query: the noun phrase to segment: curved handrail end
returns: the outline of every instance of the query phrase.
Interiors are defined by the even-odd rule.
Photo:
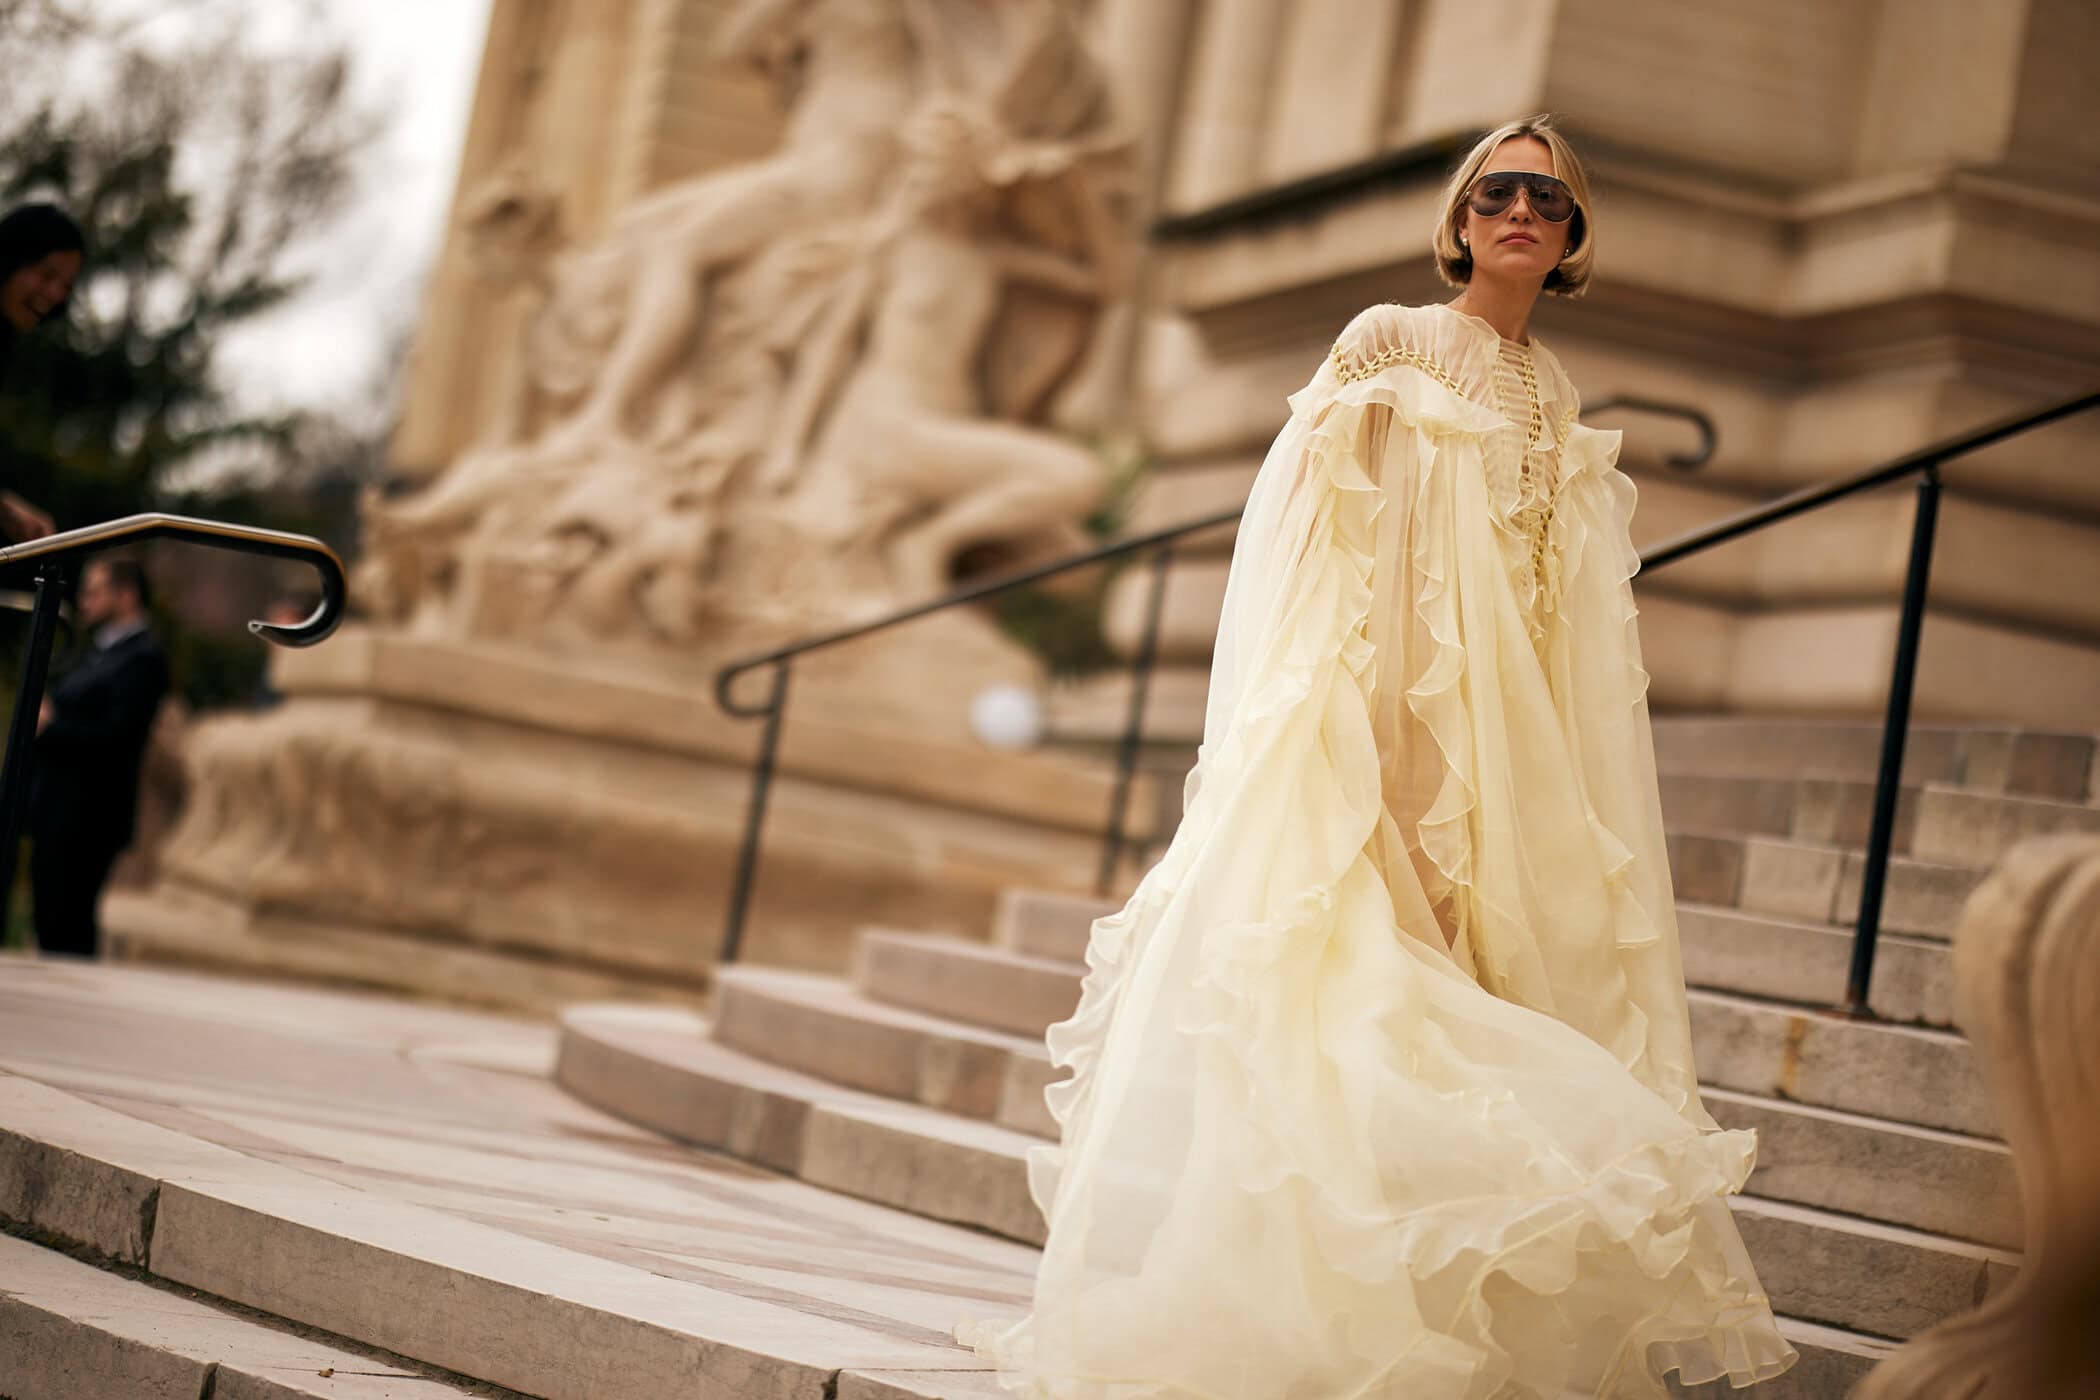
[[[279,646],[298,648],[310,647],[324,641],[336,631],[342,620],[342,609],[338,606],[333,608],[325,601],[318,605],[310,616],[297,624],[279,624],[261,620],[251,620],[247,625],[250,632],[263,640]]]
[[[159,538],[170,538],[208,547],[291,560],[312,567],[321,579],[321,600],[313,613],[303,621],[292,625],[251,620],[248,630],[265,641],[288,647],[308,647],[327,639],[338,627],[347,608],[346,570],[339,556],[323,542],[304,535],[152,512],[83,527],[0,549],[0,568],[82,558],[112,547]]]

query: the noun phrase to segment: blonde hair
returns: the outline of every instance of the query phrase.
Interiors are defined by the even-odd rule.
[[[1580,297],[1586,289],[1594,262],[1595,237],[1589,186],[1581,162],[1564,136],[1552,124],[1551,115],[1541,115],[1505,124],[1484,136],[1466,156],[1445,187],[1432,245],[1438,275],[1448,286],[1463,287],[1470,279],[1473,265],[1470,252],[1457,240],[1465,222],[1466,195],[1501,143],[1515,137],[1532,137],[1548,145],[1556,176],[1569,186],[1577,207],[1571,218],[1569,255],[1544,279],[1543,292],[1567,298]]]

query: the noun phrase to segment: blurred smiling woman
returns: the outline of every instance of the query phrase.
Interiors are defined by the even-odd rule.
[[[55,205],[36,203],[19,206],[0,218],[0,376],[4,376],[14,341],[65,310],[85,261],[85,239],[78,225]],[[50,534],[54,523],[45,512],[8,490],[0,489],[0,533],[18,541]]]
[[[1371,306],[1348,325],[1300,392],[1254,483],[1235,545],[1213,660],[1204,736],[1181,827],[1122,910],[1093,924],[1078,1009],[1046,1033],[1051,1060],[1072,1073],[1045,1091],[1061,1139],[1030,1150],[1029,1186],[1049,1225],[1029,1317],[962,1323],[957,1336],[997,1363],[1002,1384],[1039,1400],[1513,1400],[1665,1396],[1664,1375],[1750,1386],[1793,1363],[1727,1205],[1753,1165],[1753,1134],[1719,1129],[1698,1095],[1632,590],[1634,484],[1615,467],[1620,436],[1583,427],[1569,376],[1529,327],[1538,296],[1580,296],[1593,269],[1595,217],[1581,166],[1562,134],[1541,117],[1489,132],[1451,176],[1430,241],[1450,303]]]

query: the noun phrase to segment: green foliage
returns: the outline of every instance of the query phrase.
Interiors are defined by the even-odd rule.
[[[224,336],[299,293],[302,242],[336,218],[352,185],[353,159],[375,130],[347,97],[348,57],[339,47],[257,53],[246,46],[251,5],[208,0],[190,7],[185,24],[145,42],[136,24],[96,18],[109,8],[55,0],[0,0],[0,60],[12,77],[0,96],[0,207],[42,198],[69,210],[89,240],[88,264],[65,319],[6,345],[0,371],[0,483],[45,507],[63,528],[155,509],[299,529],[279,483],[326,469],[342,446],[340,426],[299,413],[253,413],[228,392],[216,360]],[[195,704],[251,693],[263,659],[250,638],[190,636],[169,628],[180,683]],[[19,624],[0,623],[0,651],[11,649]]]
[[[1081,676],[1123,666],[1104,634],[1103,621],[1110,584],[1124,568],[1144,564],[1143,555],[1111,561],[1084,574],[1077,572],[1013,590],[989,601],[1001,629],[1041,658],[1052,676],[1062,678]],[[1096,444],[1108,468],[1108,485],[1099,508],[1084,522],[1088,536],[1104,544],[1125,529],[1139,487],[1150,465],[1136,449]]]

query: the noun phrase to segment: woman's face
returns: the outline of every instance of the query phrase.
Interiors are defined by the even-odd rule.
[[[79,251],[54,251],[16,270],[0,288],[0,314],[16,331],[25,332],[32,330],[66,301],[82,268],[83,258]]]
[[[1462,229],[1476,272],[1498,281],[1542,283],[1567,252],[1574,219],[1554,224],[1536,216],[1531,207],[1529,191],[1520,190],[1514,201],[1498,215],[1484,218],[1465,205]],[[1556,175],[1549,146],[1535,136],[1511,137],[1498,145],[1482,171],[1517,171]]]

